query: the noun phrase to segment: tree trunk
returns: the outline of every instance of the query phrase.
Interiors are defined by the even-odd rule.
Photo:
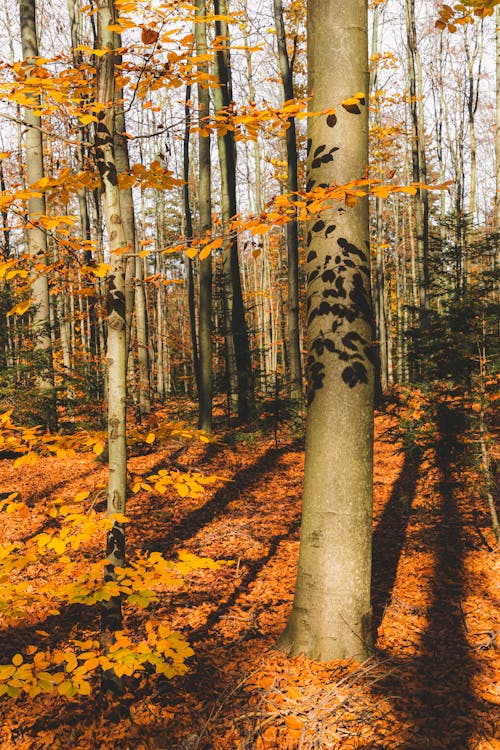
[[[290,397],[295,410],[299,413],[302,402],[302,383],[299,326],[298,229],[297,220],[294,218],[286,224],[286,236],[288,271],[288,280],[287,331],[289,362]],[[293,72],[294,57],[290,60],[287,50],[285,30],[283,16],[282,0],[274,0],[274,14],[277,38],[279,66],[285,101],[294,99]],[[287,176],[287,190],[294,198],[298,190],[298,165],[296,130],[294,116],[288,119],[289,126],[286,132]]]
[[[233,130],[228,130],[226,134],[218,137],[218,145],[221,175],[221,195],[222,216],[224,227],[223,264],[227,353],[232,409],[236,409],[240,420],[247,421],[254,411],[254,399],[252,370],[241,285],[236,232],[230,230],[230,220],[237,214],[236,187],[236,146]],[[217,111],[228,116],[230,112],[232,100],[228,24],[224,17],[228,13],[227,0],[214,0],[214,8],[217,19],[215,22],[216,34],[221,41],[216,53],[216,67],[219,85],[214,91],[215,106]]]
[[[142,260],[139,255],[136,231],[135,215],[132,188],[128,187],[120,190],[120,198],[121,214],[126,244],[130,245],[130,253],[126,261],[125,282],[126,326],[127,350],[129,347],[134,308],[135,312],[139,378],[138,376],[139,404],[140,413],[144,415],[151,412],[148,347],[147,334],[147,323]],[[114,134],[114,147],[117,173],[126,172],[130,169],[130,163],[126,135],[126,123],[124,107],[120,105],[115,111]],[[112,37],[116,48],[121,46],[121,39],[119,34]],[[116,59],[115,64],[121,64],[121,54]]]
[[[212,365],[212,289],[213,265],[212,256],[200,261],[199,298],[199,347],[200,369],[198,424],[200,428],[210,433],[212,429],[213,372]],[[199,132],[198,144],[199,182],[199,221],[201,236],[212,231],[211,177],[210,135]],[[203,125],[203,120],[209,116],[210,99],[208,87],[198,83],[199,122]],[[207,54],[206,23],[195,23],[195,34],[196,53],[200,56]],[[206,17],[206,0],[196,0],[196,16]],[[199,72],[208,73],[208,62],[199,63]]]
[[[183,183],[184,225],[184,233],[187,246],[190,246],[193,238],[192,214],[190,205],[189,174],[190,158],[189,153],[191,118],[191,85],[187,84],[185,95],[185,127],[183,145]],[[193,260],[186,255],[187,267],[187,288],[189,323],[192,352],[193,366],[195,377],[197,393],[199,396],[201,379],[196,320],[196,305]]]
[[[370,595],[372,503],[373,381],[372,321],[370,295],[368,199],[361,199],[353,208],[333,207],[309,223],[307,271],[308,341],[308,400],[303,514],[297,582],[292,614],[279,643],[290,653],[324,660],[350,658],[365,659],[369,651],[371,610]],[[309,119],[309,185],[341,183],[364,176],[368,157],[368,60],[366,0],[316,0],[308,4],[308,61],[310,106],[313,111],[336,107],[336,114]],[[341,103],[356,92],[366,92],[355,107],[344,108]]]
[[[495,216],[496,222],[496,232],[500,233],[500,6],[497,6],[495,20],[496,18],[496,118],[495,141],[496,173],[496,212]],[[497,241],[497,267],[500,267],[500,245]]]
[[[109,477],[107,510],[109,515],[125,513],[126,491],[126,363],[127,357],[125,307],[125,272],[123,254],[116,251],[125,247],[127,241],[122,220],[115,153],[114,122],[113,106],[109,106],[99,112],[96,133],[95,154],[101,180],[107,236],[109,245],[109,261],[112,267],[108,277],[107,308],[107,352],[106,356],[107,374]],[[112,104],[115,100],[115,54],[109,53],[99,58],[97,70],[97,103]],[[106,580],[113,580],[115,566],[125,566],[125,532],[123,524],[115,520],[107,538],[107,559]],[[114,39],[107,27],[115,22],[114,0],[98,0],[98,47],[114,49]],[[121,603],[119,597],[114,597],[103,606],[102,631],[114,631],[121,628]]]
[[[33,330],[36,372],[36,385],[39,395],[42,418],[51,429],[55,428],[57,423],[56,402],[52,356],[49,286],[46,272],[33,270],[31,289],[34,301],[33,310]],[[43,140],[41,129],[41,118],[35,113],[41,104],[38,96],[30,94],[28,98],[32,99],[33,107],[25,107],[24,116],[26,127],[25,151],[26,157],[26,179],[29,186],[44,177]],[[28,252],[34,266],[47,264],[47,237],[45,229],[37,223],[37,217],[46,213],[45,196],[30,197],[28,203],[28,218],[26,229]],[[19,0],[22,52],[28,71],[34,65],[38,52],[35,0]]]
[[[415,0],[405,0],[406,6],[406,22],[408,57],[408,68],[412,141],[412,176],[414,181],[426,183],[427,177],[425,150],[425,136],[421,65],[417,43],[415,13]],[[422,322],[426,322],[430,308],[429,265],[428,253],[429,249],[428,195],[426,190],[419,189],[415,197],[415,216],[419,305]]]

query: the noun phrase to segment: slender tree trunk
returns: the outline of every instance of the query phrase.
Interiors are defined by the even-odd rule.
[[[495,207],[496,231],[500,234],[500,6],[497,6],[495,18],[496,20],[496,118],[495,141],[496,175],[496,196]],[[500,243],[497,241],[497,268],[500,268]]]
[[[363,198],[354,208],[333,207],[310,222],[307,263],[308,355],[308,401],[303,512],[297,583],[291,617],[279,642],[288,652],[325,660],[348,658],[365,659],[370,646],[370,594],[372,501],[373,385],[372,323],[370,293],[368,200]],[[368,156],[368,57],[366,0],[316,0],[308,4],[308,60],[310,107],[314,112],[334,107],[337,113],[309,119],[309,185],[342,184],[365,175]],[[345,109],[341,103],[355,92],[365,92],[358,105]]]
[[[193,237],[192,213],[190,203],[189,176],[190,157],[189,153],[191,120],[191,85],[187,85],[185,96],[185,126],[183,146],[183,181],[184,231],[186,243],[190,247]],[[188,305],[189,323],[192,352],[193,366],[198,397],[200,393],[200,383],[201,379],[196,319],[196,305],[193,260],[186,255],[187,265],[187,285]]]
[[[286,224],[286,235],[288,270],[288,309],[287,330],[289,361],[290,397],[296,411],[300,411],[302,400],[302,382],[299,325],[299,306],[298,225],[295,217]],[[287,51],[282,0],[273,0],[274,14],[277,38],[279,66],[285,101],[294,99],[293,70],[294,56],[290,59]],[[288,119],[289,126],[286,132],[287,178],[287,189],[293,199],[296,195],[298,190],[298,170],[297,143],[295,121],[294,116]]]
[[[140,413],[144,415],[151,413],[148,346],[147,335],[147,314],[144,289],[142,260],[139,255],[136,231],[135,213],[132,188],[128,187],[120,190],[120,199],[121,213],[125,238],[125,242],[130,248],[126,263],[125,278],[126,325],[127,349],[129,349],[134,307],[136,327],[139,377],[138,376],[139,404]],[[114,136],[114,148],[117,173],[127,172],[130,168],[130,164],[126,134],[126,123],[124,107],[120,105],[115,109]],[[121,40],[119,35],[115,35],[113,39],[116,48],[121,46]],[[121,64],[121,56],[117,56],[115,64]]]
[[[212,432],[213,369],[212,364],[212,300],[213,266],[212,255],[200,261],[199,298],[199,351],[200,363],[199,408],[198,420],[200,429]],[[200,231],[202,235],[212,232],[211,174],[210,135],[199,131],[198,146],[199,184],[199,215]],[[208,118],[210,102],[208,86],[198,83],[199,122],[202,127],[204,119]],[[207,36],[205,23],[195,23],[195,41],[197,55],[202,56],[207,53]],[[206,0],[196,0],[196,16],[206,18]],[[199,63],[200,73],[208,73],[208,62]]]
[[[426,183],[427,177],[425,150],[425,135],[421,65],[417,42],[415,12],[415,0],[405,0],[406,10],[406,22],[408,57],[408,68],[410,100],[409,104],[411,119],[412,145],[412,169],[414,181]],[[427,190],[418,190],[415,199],[415,216],[419,305],[422,322],[427,322],[430,305],[429,272],[429,236],[428,216],[429,214]]]
[[[121,251],[127,243],[122,217],[115,152],[114,114],[112,106],[108,106],[98,114],[95,150],[98,169],[100,174],[109,251],[109,261],[112,267],[108,277],[107,308],[107,351],[106,358],[107,370],[108,432],[109,470],[107,511],[110,516],[125,513],[127,456],[126,443],[126,365],[127,355],[125,307],[125,272],[123,256]],[[112,52],[99,58],[97,73],[97,103],[113,104],[115,100],[115,71],[116,57]],[[125,529],[121,522],[115,520],[107,538],[107,559],[106,580],[113,580],[115,566],[125,566]],[[117,22],[113,0],[98,0],[98,48],[114,49],[114,38],[107,26]],[[121,603],[119,597],[114,597],[103,606],[102,628],[104,633],[121,629]]]
[[[36,367],[36,384],[41,405],[41,413],[49,428],[54,429],[57,423],[56,402],[52,356],[49,286],[46,271],[33,271],[31,290],[34,301],[33,314],[33,332]],[[44,177],[43,138],[41,130],[41,117],[35,113],[41,104],[38,96],[29,95],[33,105],[25,107],[24,120],[27,128],[25,142],[26,179],[29,186]],[[48,246],[46,232],[37,222],[37,217],[46,214],[45,196],[30,196],[28,203],[28,221],[26,227],[28,251],[33,265],[44,267],[47,263]],[[22,51],[28,73],[38,55],[38,47],[35,0],[19,0]]]
[[[238,416],[241,421],[246,421],[254,412],[254,399],[252,370],[241,285],[237,238],[236,233],[230,229],[230,220],[237,214],[236,187],[236,146],[233,130],[228,130],[226,134],[218,137],[218,145],[221,175],[222,194],[221,199],[223,224],[225,233],[223,249],[223,268],[226,316],[226,333],[230,390],[233,411],[237,409]],[[229,45],[229,31],[226,17],[228,12],[227,0],[214,0],[216,36],[222,39],[216,53],[216,66],[219,85],[214,92],[214,98],[217,111],[229,116],[232,104],[231,75]]]
[[[386,390],[388,385],[388,360],[386,306],[384,244],[384,233],[383,200],[379,197],[375,197],[376,232],[376,253],[374,298],[375,308],[375,327],[378,350],[376,381],[375,387],[377,400]],[[382,6],[378,5],[373,10],[373,24],[371,57],[375,60],[379,52],[379,20]],[[370,93],[375,94],[378,87],[378,68],[376,64],[370,83]],[[374,119],[377,126],[381,129],[380,105],[376,104]],[[379,172],[376,177],[381,177],[381,165],[380,160],[378,164]]]

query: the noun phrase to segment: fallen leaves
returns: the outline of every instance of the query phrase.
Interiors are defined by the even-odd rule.
[[[148,750],[164,746],[219,750],[341,748],[400,750],[411,748],[498,749],[499,662],[498,657],[498,556],[487,549],[478,533],[488,536],[487,515],[476,492],[475,473],[461,468],[458,452],[446,462],[435,450],[451,436],[441,435],[432,419],[432,403],[418,391],[401,394],[397,409],[377,416],[374,528],[387,524],[386,543],[400,539],[400,555],[380,557],[385,570],[385,608],[381,614],[376,654],[367,663],[337,662],[321,664],[301,658],[290,659],[273,649],[291,607],[297,559],[303,453],[288,443],[279,449],[264,435],[252,446],[205,445],[191,440],[181,459],[193,477],[223,476],[233,481],[206,483],[193,479],[203,490],[180,497],[174,482],[177,469],[167,463],[173,447],[155,425],[147,425],[134,439],[152,451],[130,460],[130,472],[149,486],[131,497],[128,505],[130,553],[139,552],[138,567],[123,573],[120,585],[132,595],[149,602],[148,610],[125,607],[129,633],[116,646],[125,655],[130,637],[145,655],[159,648],[186,657],[192,648],[191,671],[168,685],[134,674],[135,655],[123,672],[133,692],[107,709],[95,701],[91,670],[102,656],[93,645],[98,628],[97,617],[86,607],[85,635],[74,648],[74,610],[46,619],[47,611],[30,603],[19,617],[23,627],[4,627],[3,644],[6,657],[0,676],[38,663],[38,671],[48,674],[49,654],[60,653],[62,671],[54,684],[42,674],[53,694],[0,703],[2,727],[0,746],[12,750],[46,747],[62,750],[71,742],[76,748]],[[0,476],[7,489],[0,555],[24,555],[15,542],[26,535],[41,533],[59,539],[58,529],[39,529],[48,519],[59,520],[77,498],[88,522],[94,509],[94,486],[105,480],[105,470],[89,453],[63,457],[42,456],[35,465],[21,466],[13,483],[12,462],[0,463]],[[32,586],[39,576],[45,586],[66,570],[53,551],[42,567],[30,560],[11,573],[20,587]],[[97,564],[101,541],[90,536],[73,554]],[[187,581],[182,587],[168,584],[175,568],[164,569],[162,559],[179,560]],[[80,665],[88,669],[66,713],[62,709]],[[411,426],[418,450],[416,461],[408,461],[403,450]],[[197,568],[199,557],[232,560],[233,564]],[[128,704],[131,712],[116,723],[108,715]],[[169,477],[160,493],[149,477]],[[143,585],[145,567],[155,585]],[[171,632],[184,638],[172,646]],[[56,517],[49,512],[59,496]],[[89,653],[83,662],[77,653]]]

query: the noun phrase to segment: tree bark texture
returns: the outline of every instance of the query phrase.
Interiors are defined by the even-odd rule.
[[[323,660],[350,658],[364,659],[369,651],[371,611],[370,596],[371,558],[373,404],[373,356],[369,256],[368,199],[362,199],[351,209],[337,203],[309,223],[307,272],[308,396],[304,497],[298,573],[292,613],[279,644],[289,652]],[[308,5],[308,58],[310,106],[313,112],[334,107],[335,114],[312,117],[309,121],[308,187],[336,183],[340,184],[364,176],[368,157],[368,61],[366,0],[315,0]],[[359,93],[359,105],[344,107],[341,102]]]
[[[289,360],[290,399],[299,411],[302,401],[302,375],[301,368],[299,309],[299,244],[297,219],[294,218],[286,224],[286,238],[288,271],[287,337]],[[285,101],[289,101],[294,98],[293,72],[293,57],[290,61],[287,49],[282,0],[274,0],[274,13],[277,38],[279,67]],[[287,173],[287,189],[292,198],[296,196],[298,189],[298,163],[296,129],[294,116],[288,119],[289,126],[286,133]]]
[[[125,308],[125,273],[123,251],[127,243],[121,212],[120,193],[115,155],[114,123],[115,79],[115,54],[111,52],[100,58],[97,71],[97,102],[108,105],[99,114],[99,121],[96,127],[96,160],[100,175],[109,248],[109,261],[112,267],[108,277],[107,306],[107,351],[106,358],[107,380],[109,473],[107,510],[109,515],[125,513],[126,491],[126,368],[127,354]],[[109,562],[106,574],[108,580],[113,578],[114,568],[125,564],[125,532],[123,524],[114,521],[112,529],[108,532],[107,545],[107,557]],[[114,0],[98,0],[98,43],[101,48],[114,49],[114,38],[106,28],[115,22]],[[120,599],[114,598],[104,605],[103,618],[103,630],[115,631],[121,627],[121,614]]]
[[[235,232],[230,230],[230,220],[237,214],[236,183],[236,146],[233,130],[228,130],[226,134],[218,137],[218,145],[221,176],[221,198],[222,216],[225,232],[223,251],[223,268],[228,369],[232,408],[236,409],[240,420],[245,422],[254,412],[254,399],[252,369],[242,292],[239,263],[237,237]],[[228,114],[232,103],[232,95],[228,24],[224,17],[228,13],[227,0],[214,0],[216,36],[220,39],[216,54],[216,68],[219,84],[214,91],[215,106],[217,111]]]
[[[211,433],[212,429],[213,371],[212,362],[212,305],[213,263],[212,256],[200,261],[199,298],[199,348],[200,370],[199,405],[199,427]],[[200,132],[198,140],[199,188],[199,221],[201,236],[212,231],[211,174],[210,135]],[[210,114],[210,96],[208,86],[199,82],[198,89],[199,119],[201,124]],[[197,55],[202,56],[207,54],[207,36],[205,23],[195,23],[195,42]],[[196,0],[196,16],[206,18],[206,0]],[[208,62],[201,62],[198,67],[201,73],[208,74]]]
[[[49,287],[46,272],[34,270],[31,289],[34,302],[33,311],[33,330],[36,367],[36,384],[41,404],[41,413],[48,426],[54,428],[57,422],[51,338]],[[28,187],[44,177],[43,138],[41,130],[41,117],[34,113],[40,106],[40,98],[35,95],[30,95],[34,107],[25,107],[24,116],[26,127],[25,149],[26,165],[26,176]],[[28,203],[28,221],[26,227],[27,250],[34,265],[46,266],[48,249],[46,231],[37,221],[37,217],[45,215],[46,211],[45,198],[43,194],[38,196],[30,196]],[[19,0],[22,51],[25,62],[28,67],[34,66],[38,51],[38,47],[35,0]]]

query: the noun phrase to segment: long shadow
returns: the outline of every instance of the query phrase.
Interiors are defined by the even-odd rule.
[[[376,526],[373,536],[372,569],[372,627],[374,643],[386,608],[390,601],[395,580],[399,561],[406,536],[406,530],[410,516],[418,479],[421,456],[421,451],[414,448],[406,450],[403,465],[397,480],[393,487],[390,497]]]
[[[249,491],[255,486],[261,484],[265,474],[272,473],[279,458],[289,452],[297,449],[301,441],[277,448],[270,448],[263,454],[250,466],[237,472],[231,480],[215,493],[213,497],[201,507],[188,513],[183,519],[168,531],[168,539],[166,535],[143,539],[143,548],[148,551],[160,551],[164,553],[172,551],[175,546],[196,535],[201,529],[223,513],[235,497],[235,492]]]
[[[214,626],[227,614],[240,596],[247,591],[265,566],[274,556],[281,542],[289,538],[300,527],[300,516],[292,520],[288,525],[285,531],[271,538],[266,554],[255,560],[246,562],[247,571],[239,584],[225,601],[221,602],[217,609],[211,612],[204,624],[190,633],[187,637],[191,643],[195,643],[205,639]]]
[[[412,736],[400,746],[405,750],[414,750],[426,747],[453,750],[466,750],[473,735],[481,705],[471,690],[471,682],[475,669],[467,641],[461,601],[464,595],[464,579],[462,523],[455,495],[459,481],[462,446],[458,438],[464,431],[465,421],[464,416],[444,403],[437,407],[436,420],[440,436],[434,447],[439,477],[436,492],[440,498],[434,526],[427,526],[425,538],[420,539],[419,533],[409,535],[408,540],[410,547],[414,542],[421,550],[423,542],[426,552],[434,552],[434,572],[431,595],[431,604],[426,615],[428,624],[415,657],[396,661],[392,674],[377,687],[384,694],[398,696],[395,706],[402,725],[413,728]]]
[[[464,595],[464,578],[462,524],[455,495],[462,448],[457,437],[464,432],[465,420],[463,415],[444,404],[439,404],[437,411],[437,424],[441,438],[435,447],[437,465],[440,471],[439,490],[442,500],[442,516],[435,539],[436,558],[431,607],[428,613],[429,625],[422,639],[422,654],[417,661],[417,681],[413,688],[415,706],[420,712],[421,731],[425,738],[440,742],[451,750],[468,747],[468,742],[474,732],[475,712],[479,706],[471,691],[471,679],[475,670],[470,654],[465,631],[465,625],[461,602]]]
[[[247,591],[263,569],[276,553],[281,542],[289,538],[300,526],[300,506],[297,505],[296,511],[284,530],[271,538],[266,553],[257,559],[245,561],[246,571],[240,583],[231,593],[208,617],[206,623],[187,633],[188,641],[198,650],[196,645],[204,642],[212,629],[230,610],[240,596]],[[202,655],[197,657],[188,674],[182,679],[183,687],[179,690],[179,682],[159,679],[158,686],[161,693],[169,695],[169,702],[174,704],[182,700],[183,693],[188,690],[191,696],[199,695],[200,701],[206,697],[207,686],[204,678],[208,667],[206,658]],[[249,490],[253,484],[262,482],[262,473],[274,471],[276,462],[284,455],[297,449],[301,442],[297,442],[279,449],[271,448],[250,467],[237,473],[234,478],[239,490]],[[75,724],[75,712],[81,725],[89,725],[95,718],[87,703],[78,700],[62,711],[58,708],[52,712],[46,712],[31,728],[31,732],[58,726],[62,723]],[[224,510],[230,500],[234,499],[234,488],[232,483],[219,491],[209,503],[210,507],[206,523]],[[186,538],[193,532],[193,525],[186,520],[176,528],[181,529],[182,536],[173,537],[169,547],[174,545],[180,538]],[[94,713],[100,716],[106,709],[106,697],[97,695],[92,697]],[[124,697],[120,701],[125,716],[129,706],[135,701],[135,694],[133,698]],[[263,635],[256,630],[242,634],[246,639]],[[158,727],[146,731],[153,737],[158,733]],[[137,686],[131,678],[130,685],[132,690],[137,692]],[[201,518],[196,511],[187,518],[194,516],[197,520]],[[219,495],[218,502],[213,503]]]

